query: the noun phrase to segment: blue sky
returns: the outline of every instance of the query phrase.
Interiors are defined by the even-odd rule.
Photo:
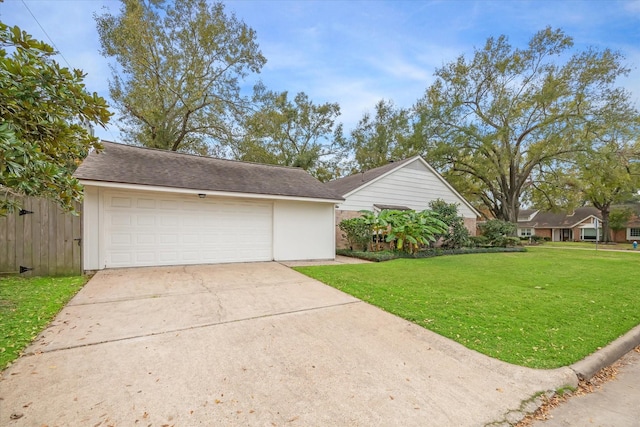
[[[640,108],[640,0],[614,1],[479,1],[463,0],[444,1],[275,1],[240,0],[225,2],[227,9],[254,29],[261,49],[268,61],[261,73],[244,82],[248,87],[260,78],[269,89],[294,93],[305,91],[316,103],[339,102],[342,112],[340,119],[347,131],[381,99],[393,100],[399,106],[410,107],[432,82],[435,69],[463,54],[470,55],[475,47],[481,47],[489,36],[507,35],[513,45],[523,47],[535,32],[547,26],[558,27],[574,38],[576,50],[591,47],[616,49],[626,56],[626,63],[632,70],[628,77],[618,82],[631,92],[636,105]],[[114,13],[119,9],[119,0],[5,0],[0,6],[0,20],[9,25],[17,25],[37,38],[50,42],[41,25],[63,56],[59,61],[89,73],[85,81],[88,89],[108,98],[109,62],[99,54],[99,44],[93,14],[105,7]],[[97,135],[108,140],[120,140],[115,119],[107,130],[97,129]]]

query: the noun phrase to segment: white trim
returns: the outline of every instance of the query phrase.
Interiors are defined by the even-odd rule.
[[[441,174],[437,172],[434,168],[419,155],[417,155],[396,167],[395,167],[383,174],[365,183],[345,194],[342,196],[346,199],[354,193],[380,180],[394,172],[418,160],[446,186],[451,191],[478,217],[482,216],[456,189],[443,178]]]
[[[631,230],[634,229],[640,229],[640,227],[627,227],[626,229],[627,239],[625,240],[640,240],[640,236],[631,236]]]
[[[143,191],[148,191],[185,194],[192,194],[194,195],[203,194],[220,197],[252,199],[285,200],[331,203],[335,204],[344,202],[344,200],[338,199],[308,198],[295,196],[275,195],[251,193],[247,193],[201,190],[169,187],[111,182],[87,180],[78,180],[83,185],[115,189],[121,189]]]

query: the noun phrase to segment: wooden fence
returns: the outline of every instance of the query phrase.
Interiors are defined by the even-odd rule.
[[[81,217],[67,213],[60,209],[55,202],[46,199],[32,198],[24,198],[21,204],[23,209],[14,211],[6,216],[0,216],[0,274],[16,274],[22,276],[56,276],[81,274]],[[80,210],[79,204],[75,209]]]

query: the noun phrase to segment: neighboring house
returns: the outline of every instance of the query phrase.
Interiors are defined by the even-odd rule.
[[[292,168],[225,160],[104,142],[104,151],[90,153],[74,174],[85,187],[83,210],[83,269],[96,270],[103,268],[281,260],[331,259],[335,257],[335,204],[344,200],[301,168]]]
[[[599,240],[602,240],[602,227],[600,211],[593,207],[580,207],[569,213],[563,213],[543,212],[538,210],[526,209],[520,210],[518,221],[518,237],[540,236],[553,241],[596,241],[596,225],[598,229]],[[612,230],[612,240],[617,242],[632,241],[640,238],[640,221],[637,215],[627,224],[627,229],[614,233]]]
[[[410,209],[418,211],[428,209],[431,201],[441,199],[448,203],[454,203],[458,205],[458,214],[464,218],[465,225],[473,236],[476,231],[476,221],[479,214],[474,207],[459,194],[451,185],[420,156],[415,156],[408,159],[387,164],[377,168],[328,182],[326,185],[344,198],[344,202],[339,204],[336,211],[336,239],[338,247],[346,247],[346,242],[338,225],[342,220],[360,216],[360,210],[378,211],[386,209]]]

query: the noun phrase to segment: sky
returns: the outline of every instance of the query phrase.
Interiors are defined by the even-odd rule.
[[[562,29],[574,39],[574,52],[590,48],[619,50],[625,57],[625,63],[632,71],[617,83],[630,91],[636,107],[640,108],[640,0],[606,1],[593,0],[483,1],[462,0],[404,1],[377,1],[233,0],[224,2],[227,10],[256,31],[258,44],[267,61],[260,74],[250,76],[242,85],[249,88],[260,79],[270,91],[288,91],[292,96],[303,91],[316,103],[338,102],[342,113],[339,119],[347,132],[354,127],[365,112],[372,112],[380,99],[391,100],[399,107],[411,107],[434,81],[435,70],[462,55],[471,56],[475,48],[481,48],[488,37],[506,35],[513,46],[524,48],[534,33],[548,26]],[[61,54],[58,62],[87,72],[85,82],[88,90],[99,94],[109,101],[108,84],[110,77],[109,60],[100,55],[100,46],[93,15],[107,10],[115,14],[120,8],[119,0],[5,0],[0,5],[0,20],[8,25],[17,25],[35,37],[54,45]],[[96,135],[106,140],[121,141],[115,115],[107,129],[96,128]]]

